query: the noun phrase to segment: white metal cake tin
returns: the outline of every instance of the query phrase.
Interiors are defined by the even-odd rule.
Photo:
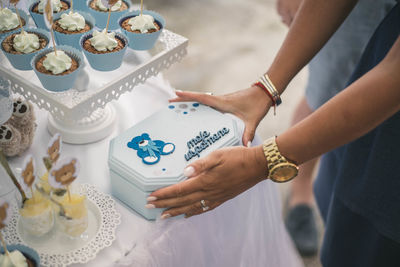
[[[149,220],[153,220],[160,216],[162,209],[145,209],[146,199],[150,193],[160,188],[177,183],[186,179],[183,174],[184,168],[190,163],[201,157],[207,156],[211,152],[223,147],[238,145],[241,139],[235,119],[230,116],[221,113],[207,106],[192,102],[172,103],[129,129],[111,141],[109,155],[109,164],[112,190],[112,194],[117,198]]]

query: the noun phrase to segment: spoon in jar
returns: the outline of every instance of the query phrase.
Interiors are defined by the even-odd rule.
[[[59,208],[59,215],[66,218],[68,220],[72,220],[72,218],[66,215],[65,209],[64,208],[62,204],[55,200],[47,193],[45,191],[42,187],[39,187],[36,183],[35,187],[39,193],[47,199],[56,204]]]

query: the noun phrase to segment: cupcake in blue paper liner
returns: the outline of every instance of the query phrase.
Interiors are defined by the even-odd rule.
[[[15,8],[0,8],[0,39],[4,37],[4,36],[17,31],[20,29],[20,25],[17,14],[16,15]],[[28,24],[29,18],[27,14],[22,10],[18,8],[18,13],[20,14],[23,27],[25,28]]]
[[[13,67],[19,70],[32,70],[31,63],[32,58],[43,49],[47,47],[50,41],[50,37],[48,32],[42,29],[37,29],[27,28],[22,34],[21,30],[16,32],[10,33],[2,38],[0,41],[1,49]]]
[[[92,33],[82,36],[80,43],[83,49],[83,51],[89,63],[92,68],[101,71],[109,71],[114,70],[120,67],[122,63],[124,55],[128,46],[128,40],[125,35],[120,33],[112,32],[105,33],[105,29],[101,32],[94,30]]]
[[[69,46],[57,46],[57,56],[55,53],[54,48],[47,48],[40,52],[32,59],[31,64],[32,67],[39,79],[43,87],[49,91],[58,92],[64,91],[72,88],[79,73],[82,68],[83,62],[83,58],[81,52],[74,48]]]
[[[162,31],[165,26],[165,21],[163,17],[159,14],[155,12],[151,11],[143,11],[143,15],[141,15],[139,10],[130,12],[121,17],[118,22],[120,26],[123,33],[128,37],[129,41],[129,47],[135,50],[146,50],[150,49],[154,46]]]
[[[97,27],[101,29],[106,28],[107,21],[108,15],[108,8],[104,6],[101,0],[88,0],[87,5],[88,3],[89,12],[95,19]],[[119,28],[118,20],[121,16],[128,12],[131,5],[129,1],[118,0],[117,3],[112,6],[111,9],[110,21],[108,29],[115,30]]]
[[[12,263],[10,260],[5,254],[4,248],[2,246],[0,249],[0,266],[20,266],[39,267],[40,265],[40,259],[39,255],[36,251],[31,248],[21,244],[16,244],[12,245],[8,245],[6,249],[10,252],[10,256],[12,260]]]
[[[40,28],[48,30],[45,23],[43,13],[44,7],[46,3],[46,0],[41,0],[37,2],[34,2],[29,8],[29,12],[37,27]],[[52,0],[53,13],[59,13],[67,11],[70,7],[70,3],[68,1],[64,0]]]
[[[90,14],[80,11],[76,11],[72,12],[71,11],[59,14],[54,16],[54,24],[53,28],[55,36],[56,41],[58,45],[69,45],[81,51],[81,47],[79,41],[84,34],[92,32],[95,25],[94,18]]]

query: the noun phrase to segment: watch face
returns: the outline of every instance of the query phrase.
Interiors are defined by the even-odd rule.
[[[298,168],[296,165],[289,163],[281,163],[283,164],[279,164],[272,169],[270,175],[270,179],[276,182],[286,182],[292,179],[297,176],[298,172]]]

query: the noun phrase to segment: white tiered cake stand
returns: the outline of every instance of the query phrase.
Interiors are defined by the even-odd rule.
[[[92,69],[85,58],[85,65],[78,77],[73,89],[58,93],[51,92],[44,89],[33,71],[20,71],[13,68],[3,54],[0,52],[0,77],[9,81],[12,91],[21,95],[38,106],[49,111],[48,128],[51,134],[58,132],[62,134],[64,142],[75,144],[82,144],[94,142],[103,139],[112,132],[116,117],[116,112],[110,102],[117,99],[124,93],[130,91],[137,85],[144,82],[150,77],[154,76],[174,63],[180,61],[187,53],[188,39],[165,29],[164,29],[154,48],[144,52],[128,49],[121,67],[116,70],[108,72],[102,72]]]

